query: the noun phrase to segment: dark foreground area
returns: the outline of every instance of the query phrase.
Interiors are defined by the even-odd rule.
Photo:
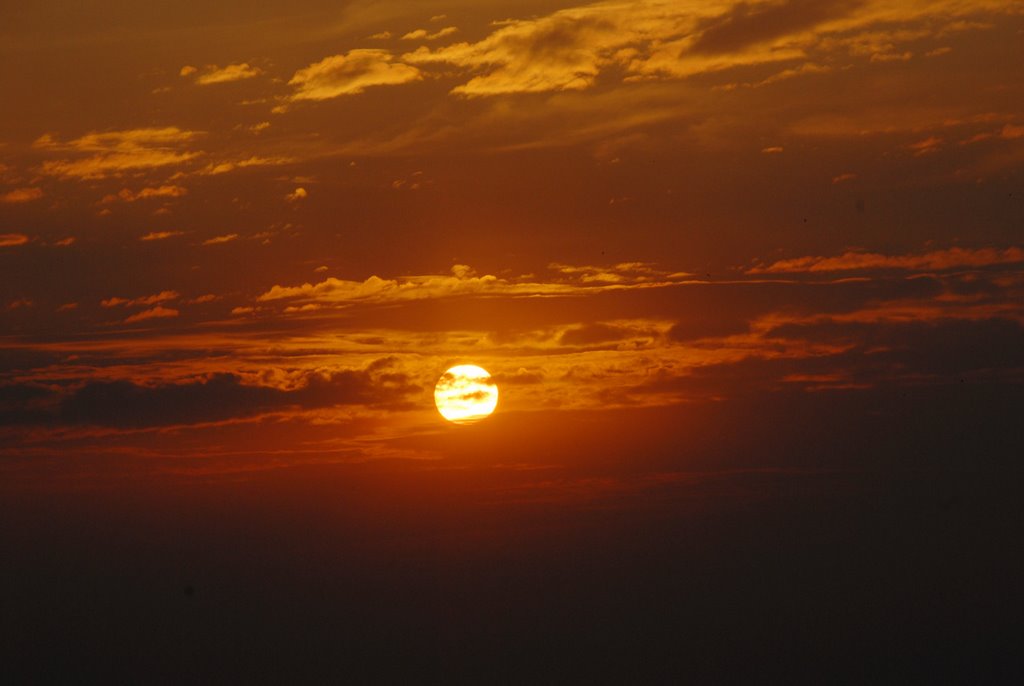
[[[714,451],[691,455],[683,441],[651,461],[625,453],[586,468],[496,464],[386,462],[295,467],[216,477],[113,478],[84,484],[51,476],[8,478],[3,497],[0,625],[5,683],[86,682],[156,683],[439,682],[503,683],[640,682],[1014,683],[1024,678],[1016,635],[1024,608],[1021,498],[1019,392],[1005,388],[985,391],[985,398],[937,394],[932,405],[860,405],[858,400],[814,398],[805,411],[825,402],[824,415],[846,418],[832,426],[797,422],[755,435],[765,451],[747,464],[715,464]],[[743,413],[734,406],[704,416],[706,431],[717,431],[715,420]],[[739,450],[734,439],[722,434],[721,451]],[[841,435],[841,425],[852,427],[860,441]]]

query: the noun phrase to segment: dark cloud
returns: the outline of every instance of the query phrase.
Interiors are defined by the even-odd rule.
[[[745,318],[739,317],[725,311],[719,310],[717,311],[705,311],[695,316],[688,317],[674,324],[669,331],[669,339],[677,341],[687,341],[703,338],[725,336],[742,333],[749,331],[749,323]]]
[[[560,337],[560,343],[564,345],[585,345],[622,340],[631,336],[634,332],[624,328],[600,323],[595,323],[567,330]]]
[[[13,384],[0,387],[0,427],[36,424],[43,422],[50,414],[56,394],[52,389],[35,384]]]
[[[531,385],[541,383],[544,379],[544,374],[538,370],[529,370],[524,368],[520,368],[514,372],[510,373],[492,375],[495,384],[499,386],[508,385]]]
[[[875,323],[826,321],[813,324],[786,324],[773,329],[767,336],[808,343],[806,355],[770,357],[753,356],[734,362],[702,366],[684,374],[662,371],[641,388],[630,389],[625,396],[649,393],[668,393],[697,397],[722,394],[735,395],[789,388],[812,389],[930,384],[957,384],[966,379],[1012,382],[1024,373],[1024,326],[1014,320],[995,318],[976,321],[951,319],[934,322],[891,322]],[[813,354],[811,345],[847,346],[838,352]]]
[[[789,2],[763,3],[752,4],[744,2],[738,3],[728,11],[704,22],[699,38],[693,44],[692,49],[697,52],[720,53],[741,50],[748,46],[786,35],[795,31],[811,27],[825,20],[843,16],[863,3],[859,0],[790,0]]]
[[[1024,366],[1024,328],[1019,321],[1001,318],[992,318],[978,321],[949,319],[935,322],[895,322],[877,323],[825,321],[811,324],[786,324],[772,330],[766,335],[818,343],[850,344],[867,359],[884,360],[893,367],[893,372],[945,375],[985,370],[1011,370]]]
[[[193,382],[147,386],[127,381],[90,381],[64,395],[43,387],[28,385],[12,385],[0,387],[0,425],[49,424],[82,424],[124,428],[135,428],[213,422],[291,408],[308,409],[345,405],[376,405],[399,406],[407,395],[418,390],[403,373],[375,374],[369,370],[346,370],[326,374],[310,372],[302,385],[292,390],[246,383],[238,374],[219,373]]]

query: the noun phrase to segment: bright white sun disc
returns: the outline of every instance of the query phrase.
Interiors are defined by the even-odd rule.
[[[454,423],[465,424],[476,422],[487,417],[495,410],[498,399],[498,389],[489,373],[481,367],[474,365],[458,365],[447,370],[436,383],[434,394],[435,403],[440,414],[446,419]]]

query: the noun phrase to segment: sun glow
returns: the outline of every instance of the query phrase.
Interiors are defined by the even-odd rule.
[[[449,421],[459,424],[468,424],[484,419],[495,410],[498,399],[498,390],[489,373],[481,367],[473,365],[459,365],[449,369],[437,381],[434,394],[435,403],[441,415]]]

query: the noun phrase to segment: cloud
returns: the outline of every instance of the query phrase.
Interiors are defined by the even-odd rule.
[[[296,202],[304,199],[308,197],[308,193],[303,187],[298,187],[293,191],[285,196],[285,199],[290,202]]]
[[[862,4],[862,0],[790,0],[781,2],[738,2],[722,13],[699,22],[697,26],[697,37],[690,43],[690,49],[695,52],[720,53],[735,52],[810,28],[820,23],[846,14]]]
[[[491,34],[476,42],[462,42],[432,51],[425,46],[403,56],[404,61],[419,65],[435,64],[459,68],[468,79],[453,88],[452,93],[475,97],[515,93],[582,90],[594,86],[602,74],[625,81],[691,77],[699,74],[781,63],[786,78],[823,69],[806,67],[838,55],[869,60],[907,59],[911,53],[901,47],[907,43],[984,25],[966,18],[1014,13],[1006,3],[993,0],[972,5],[951,0],[928,3],[887,3],[880,0],[767,0],[748,2],[714,0],[704,3],[682,3],[675,0],[644,0],[628,3],[615,0],[563,9],[540,17],[500,22]],[[429,38],[426,29],[407,34],[409,38]],[[770,76],[759,81],[763,85],[779,80]],[[925,21],[930,26],[926,31],[919,28]]]
[[[834,185],[842,183],[856,179],[857,175],[854,173],[847,172],[838,175],[832,178],[831,183]]]
[[[497,386],[513,385],[530,385],[542,383],[545,377],[542,370],[530,369],[519,367],[516,371],[509,373],[497,373],[491,376],[494,382]]]
[[[81,179],[96,179],[119,175],[125,172],[182,164],[200,155],[200,152],[181,150],[182,146],[198,137],[200,133],[172,127],[134,129],[106,132],[94,132],[66,142],[59,141],[47,133],[35,141],[34,147],[40,151],[72,153],[74,157],[43,162],[39,171],[45,175]]]
[[[403,56],[404,61],[414,64],[438,64],[455,66],[479,74],[452,89],[455,94],[478,96],[558,90],[581,90],[590,87],[603,67],[613,61],[613,52],[626,46],[636,37],[628,32],[624,35],[620,13],[601,6],[563,10],[539,19],[516,21],[501,27],[482,40],[475,43],[462,42],[432,51],[424,46]]]
[[[502,278],[492,275],[479,276],[467,265],[454,265],[449,275],[417,275],[387,280],[375,275],[363,281],[351,281],[331,277],[316,284],[307,283],[291,287],[276,285],[258,297],[260,302],[295,299],[343,305],[361,302],[370,303],[475,295],[484,296],[510,295],[518,297],[572,295],[610,290],[663,287],[677,282],[685,275],[660,272],[643,263],[625,263],[609,267],[574,267],[567,265],[552,265],[557,271],[555,278],[546,282],[531,280],[527,277]]]
[[[139,240],[144,241],[151,241],[162,240],[176,236],[183,235],[183,232],[179,231],[159,231],[148,233],[140,237]]]
[[[416,67],[396,61],[389,51],[381,49],[355,49],[347,53],[328,57],[296,72],[288,84],[296,90],[290,97],[291,101],[312,100],[317,101],[361,93],[368,87],[407,83],[422,78],[420,71]]]
[[[600,323],[596,323],[568,329],[561,334],[559,341],[562,345],[581,346],[624,340],[635,333],[626,328]]]
[[[207,246],[227,243],[236,240],[239,234],[233,233],[217,236],[203,241],[202,245]]]
[[[42,189],[37,187],[26,187],[24,188],[18,188],[8,192],[0,196],[0,203],[11,204],[23,203],[41,199],[44,195]]]
[[[172,308],[166,308],[160,305],[130,316],[125,319],[125,323],[131,323],[159,318],[171,318],[179,316],[179,311]]]
[[[936,136],[930,136],[922,140],[917,141],[906,146],[915,156],[920,156],[933,153],[940,149],[942,145],[942,139]]]
[[[126,381],[90,381],[61,400],[57,419],[66,424],[85,424],[123,428],[135,428],[215,422],[293,408],[310,409],[349,405],[388,406],[398,404],[409,394],[419,390],[405,375],[366,369],[306,371],[291,388],[255,384],[233,373],[216,373],[202,378],[175,383],[146,386]]]
[[[1024,138],[1024,125],[1005,124],[1000,133],[1001,138],[1009,140],[1014,140]]]
[[[19,246],[27,243],[29,240],[28,236],[18,233],[8,233],[6,234],[0,234],[0,247],[8,247]]]
[[[194,74],[198,72],[198,70],[195,66],[187,65],[181,68],[179,72],[179,76],[186,77]]]
[[[235,170],[251,167],[270,166],[286,164],[294,162],[294,158],[282,157],[268,157],[252,156],[245,159],[211,163],[200,169],[197,173],[201,175],[217,175],[227,173]]]
[[[157,187],[146,187],[134,192],[128,188],[124,188],[116,194],[109,194],[103,197],[100,202],[103,204],[108,204],[120,201],[129,203],[141,200],[156,198],[178,198],[187,194],[187,189],[183,187],[175,185],[165,185]]]
[[[237,64],[230,64],[222,68],[218,68],[215,64],[208,67],[204,73],[196,79],[196,83],[200,85],[207,85],[230,82],[252,78],[262,74],[261,70],[246,63],[241,63]]]
[[[508,409],[535,410],[544,406],[596,410],[621,405],[652,406],[710,398],[728,399],[766,390],[794,392],[926,384],[930,387],[962,372],[986,379],[1020,379],[1022,287],[1016,272],[947,273],[907,278],[905,274],[883,275],[872,279],[780,280],[757,278],[710,282],[669,279],[672,273],[643,262],[607,266],[559,264],[535,276],[485,278],[462,264],[447,274],[380,279],[386,284],[323,281],[258,303],[260,317],[237,318],[235,327],[205,328],[180,336],[70,341],[62,345],[60,360],[40,359],[36,379],[62,379],[58,398],[70,398],[87,385],[94,389],[76,399],[78,407],[105,406],[91,416],[82,408],[66,416],[68,423],[131,427],[210,422],[280,411],[312,426],[342,413],[305,411],[336,397],[326,390],[317,401],[307,385],[325,385],[329,371],[308,369],[329,360],[370,371],[375,384],[385,382],[383,374],[366,367],[366,355],[393,354],[408,386],[433,384],[440,372],[439,360],[471,359],[484,362],[498,383],[515,387],[502,398]],[[315,312],[356,303],[374,304],[354,317],[331,317],[290,326],[278,319],[285,306]],[[210,417],[201,412],[207,394],[225,402]],[[394,403],[412,400],[429,404],[429,396],[394,395]],[[201,395],[200,408],[191,416],[182,408]],[[254,314],[257,304],[235,307],[234,315]],[[372,291],[354,295],[345,289],[361,284]],[[462,297],[457,303],[424,299]],[[218,373],[227,377],[208,385]],[[172,408],[165,418],[158,408]],[[4,362],[12,354],[0,349]]]
[[[402,40],[424,40],[433,41],[447,36],[452,35],[458,31],[457,27],[449,26],[432,33],[425,29],[417,29],[407,33],[402,36]]]
[[[153,295],[145,296],[133,299],[129,299],[118,297],[114,297],[102,300],[100,305],[105,308],[119,307],[122,306],[128,307],[153,305],[177,299],[181,296],[177,291],[169,290],[165,290]]]
[[[887,269],[912,270],[941,270],[965,267],[985,267],[1003,264],[1015,264],[1024,262],[1024,248],[1010,247],[1003,250],[992,248],[952,248],[913,255],[886,255],[878,253],[850,251],[834,257],[810,256],[781,260],[765,266],[756,266],[747,270],[748,274],[836,272]]]
[[[786,324],[765,333],[769,337],[852,346],[840,354],[841,365],[832,363],[833,369],[846,367],[844,377],[872,383],[901,376],[925,375],[938,377],[987,370],[1004,370],[1024,367],[1024,326],[1021,322],[1004,318],[987,318],[972,320],[947,318],[934,321],[897,321],[863,322],[820,318],[814,322]]]
[[[669,339],[680,342],[684,342],[710,338],[716,338],[733,335],[747,333],[750,327],[747,317],[741,312],[734,312],[706,307],[694,307],[685,318],[672,325],[668,332]]]
[[[564,277],[586,284],[640,283],[660,280],[667,278],[675,280],[692,276],[685,273],[667,273],[657,269],[652,263],[638,262],[625,262],[605,267],[589,265],[570,265],[558,263],[552,263],[548,265],[549,269]]]
[[[27,308],[31,308],[35,306],[35,302],[29,298],[19,298],[10,302],[7,306],[8,310],[13,310]]]
[[[424,46],[402,57],[412,64],[443,64],[462,68],[473,77],[453,88],[452,93],[475,97],[515,93],[582,90],[593,87],[602,73],[616,73],[619,79],[679,78],[740,66],[800,59],[806,54],[796,47],[761,45],[761,41],[735,41],[731,51],[709,49],[721,27],[739,21],[734,15],[745,5],[719,1],[697,5],[661,0],[647,0],[633,3],[605,2],[565,9],[538,18],[504,21],[490,35],[475,43],[462,42],[432,51]],[[750,21],[748,27],[768,27],[764,22]],[[793,30],[802,25],[794,21]]]

